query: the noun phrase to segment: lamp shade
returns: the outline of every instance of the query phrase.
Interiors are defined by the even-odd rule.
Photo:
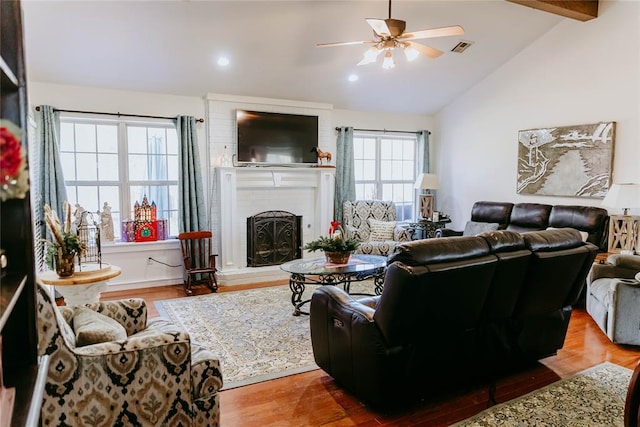
[[[433,174],[422,173],[418,175],[413,188],[418,189],[430,189],[434,190],[439,189],[439,183],[437,175]]]
[[[606,195],[601,204],[606,207],[624,209],[626,215],[627,210],[633,208],[640,208],[640,184],[630,183],[625,183],[623,184],[613,184]]]

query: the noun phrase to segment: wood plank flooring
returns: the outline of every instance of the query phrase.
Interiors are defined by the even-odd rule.
[[[286,427],[329,426],[337,427],[352,426],[446,426],[479,412],[487,407],[488,395],[486,386],[462,387],[454,393],[447,393],[404,411],[383,413],[371,410],[337,386],[331,377],[319,369],[313,371],[221,392],[221,426],[226,427],[238,427],[269,426]],[[504,402],[605,361],[614,363],[633,369],[640,358],[640,347],[613,345],[584,310],[577,308],[573,313],[564,347],[555,356],[544,359],[538,364],[525,371],[500,379],[497,384],[495,396],[497,402]],[[102,299],[107,300],[142,296],[148,304],[150,317],[158,316],[152,301],[185,297],[181,285],[104,293]],[[227,287],[221,286],[219,292],[225,292],[273,285],[279,282],[266,284]],[[210,292],[204,287],[194,288],[194,294],[205,294]]]

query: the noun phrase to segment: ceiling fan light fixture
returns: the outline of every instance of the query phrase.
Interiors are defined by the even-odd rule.
[[[458,25],[428,29],[405,33],[406,21],[391,18],[391,0],[389,0],[389,14],[387,19],[367,18],[366,21],[373,31],[375,40],[366,40],[347,42],[323,43],[316,45],[320,47],[358,45],[368,44],[372,46],[365,52],[363,57],[357,65],[366,65],[377,61],[377,57],[384,51],[382,67],[386,70],[395,67],[392,51],[396,49],[402,49],[408,62],[415,60],[420,55],[434,59],[442,55],[443,51],[421,43],[416,43],[408,40],[413,40],[460,35],[464,34],[464,29]]]
[[[364,52],[363,59],[356,65],[364,65],[375,62],[377,58],[381,51],[381,50],[376,47],[376,46],[372,46]]]
[[[416,59],[420,54],[420,52],[408,43],[406,43],[403,45],[405,56],[408,61],[412,61]]]
[[[395,67],[395,65],[392,54],[390,50],[387,50],[387,51],[384,56],[384,59],[382,64],[382,68],[386,70],[391,69]]]

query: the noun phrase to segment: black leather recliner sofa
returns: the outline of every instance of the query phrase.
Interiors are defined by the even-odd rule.
[[[600,251],[607,252],[609,218],[607,210],[599,207],[568,205],[553,205],[533,203],[518,203],[486,201],[479,201],[474,203],[471,213],[471,221],[482,223],[498,223],[498,229],[505,229],[521,233],[532,231],[544,230],[549,227],[556,228],[571,228],[588,233],[586,240],[599,247]],[[462,231],[458,231],[444,228],[436,231],[436,237],[462,236]]]
[[[491,379],[504,368],[552,355],[563,345],[572,309],[585,282],[585,278],[597,252],[597,246],[583,241],[576,229],[558,229],[521,234],[509,231],[495,231],[476,236],[421,240],[400,244],[389,257],[382,295],[357,301],[338,287],[322,286],[313,293],[310,310],[311,339],[316,363],[342,386],[365,402],[375,406],[385,406],[429,396],[440,391],[444,385],[458,384],[479,373]]]

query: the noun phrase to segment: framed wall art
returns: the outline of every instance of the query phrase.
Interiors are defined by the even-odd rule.
[[[594,124],[523,130],[518,132],[517,194],[525,194],[595,198],[604,198],[609,188],[611,179],[615,133],[615,122],[603,122]]]

